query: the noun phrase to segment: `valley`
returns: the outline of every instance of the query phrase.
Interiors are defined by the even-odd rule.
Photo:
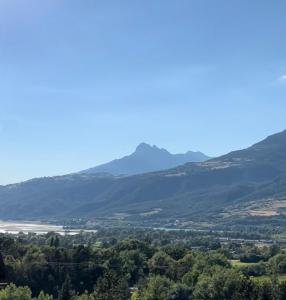
[[[0,218],[5,219],[43,220],[50,221],[62,221],[73,218],[79,218],[107,222],[159,227],[174,227],[181,228],[206,224],[211,227],[236,222],[249,223],[252,218],[257,223],[263,223],[268,220],[283,219],[286,194],[286,131],[273,135],[258,143],[246,149],[233,152],[204,162],[190,163],[167,170],[128,176],[115,176],[107,173],[89,174],[84,173],[53,177],[39,178],[17,184],[0,187]]]

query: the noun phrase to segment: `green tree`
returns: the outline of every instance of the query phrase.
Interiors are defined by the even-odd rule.
[[[138,250],[125,250],[120,253],[120,257],[122,264],[122,270],[124,275],[128,281],[130,286],[134,285],[135,283],[139,281],[139,279],[144,277],[147,273],[148,268],[147,267],[147,261],[145,255],[139,252],[141,251]]]
[[[253,292],[251,283],[245,276],[240,273],[233,270],[229,270],[220,268],[214,268],[211,275],[204,275],[200,276],[197,284],[194,290],[194,298],[197,300],[240,300],[251,299],[251,295]]]
[[[96,284],[95,291],[96,300],[125,300],[130,298],[130,291],[126,280],[123,275],[121,276],[114,271],[106,271],[103,277],[99,278],[99,279]]]
[[[189,300],[191,296],[191,292],[189,288],[185,285],[181,284],[174,284],[171,288],[166,299],[167,300]]]
[[[5,288],[6,289],[0,291],[0,300],[32,300],[32,294],[31,290],[27,287],[16,287],[16,285],[12,284],[11,284]]]
[[[157,275],[166,276],[171,279],[173,280],[177,278],[177,276],[176,261],[169,256],[169,255],[162,251],[158,251],[148,262],[149,267],[151,275]]]
[[[163,276],[153,276],[155,277],[151,277],[148,281],[147,287],[144,289],[143,294],[143,300],[166,300],[169,294],[171,287],[174,283],[169,279]]]
[[[74,294],[75,296],[74,290],[73,292],[71,281],[69,276],[66,276],[66,278],[59,293],[59,295],[58,300],[69,300],[74,299]]]
[[[89,294],[86,292],[83,294],[75,297],[75,300],[96,300],[95,296],[93,295],[95,294]]]
[[[133,292],[131,296],[131,300],[139,300],[140,299],[138,291],[134,291],[136,292]]]
[[[37,300],[53,300],[53,297],[44,293],[45,292],[41,292],[38,297]]]
[[[3,257],[0,251],[0,282],[3,282],[6,278],[6,271],[4,262]]]

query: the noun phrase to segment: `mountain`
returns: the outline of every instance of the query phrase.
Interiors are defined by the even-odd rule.
[[[74,217],[118,219],[143,225],[160,225],[173,224],[177,220],[183,226],[187,226],[196,222],[206,222],[210,224],[217,224],[236,219],[252,217],[284,216],[286,204],[286,131],[271,136],[260,142],[246,149],[232,152],[223,156],[203,162],[190,163],[166,170],[138,175],[118,177],[106,174],[76,174],[57,177],[36,179],[13,185],[4,186],[0,188],[0,219],[62,219]]]
[[[140,174],[172,168],[189,162],[201,162],[207,160],[211,158],[200,152],[195,152],[189,151],[184,154],[172,154],[165,149],[161,149],[155,146],[151,146],[145,143],[140,143],[137,147],[134,153],[128,156],[122,157],[124,158],[114,160],[108,163],[97,166],[80,172],[85,174],[108,173],[115,175],[131,175]]]

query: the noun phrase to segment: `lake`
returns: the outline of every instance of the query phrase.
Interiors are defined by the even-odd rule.
[[[75,229],[67,230],[62,227],[64,226],[57,225],[45,224],[41,223],[25,222],[3,221],[0,221],[0,233],[4,233],[17,234],[20,232],[22,232],[26,234],[28,233],[45,234],[52,231],[62,235],[74,235],[79,233],[82,231],[87,232],[91,232],[95,233],[98,231],[94,230],[85,230]]]

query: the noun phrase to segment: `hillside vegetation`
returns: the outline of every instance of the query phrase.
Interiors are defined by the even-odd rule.
[[[124,177],[117,177],[106,174],[76,174],[58,177],[36,179],[13,185],[0,187],[0,219],[53,219],[80,218],[108,218],[124,220],[144,224],[171,224],[175,222],[181,226],[187,226],[195,222],[206,222],[210,224],[231,222],[235,219],[258,217],[283,217],[286,195],[286,131],[271,136],[247,149],[233,152],[223,156],[200,163],[189,163],[169,170]]]

